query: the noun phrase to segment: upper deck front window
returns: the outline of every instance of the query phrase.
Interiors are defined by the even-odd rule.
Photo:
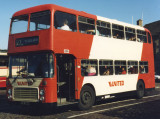
[[[11,32],[11,34],[22,33],[22,32],[26,32],[28,27],[28,15],[24,15],[20,16],[17,16],[12,18]]]
[[[30,23],[30,31],[33,31],[46,29],[50,28],[50,18],[51,20],[50,16],[50,14],[51,16],[50,11],[44,11],[40,12],[34,13],[31,14]]]

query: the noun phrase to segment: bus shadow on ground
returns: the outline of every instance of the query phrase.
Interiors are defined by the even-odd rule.
[[[58,107],[52,106],[54,107],[49,107],[37,106],[37,107],[30,105],[22,105],[8,104],[4,104],[3,102],[3,104],[0,103],[1,106],[2,104],[2,109],[1,107],[0,109],[0,112],[3,113],[7,113],[14,114],[23,115],[36,116],[40,116],[53,115],[62,113],[70,111],[78,111],[77,106],[78,105],[73,104],[75,105],[71,105]],[[4,102],[6,103],[8,102]],[[8,106],[5,106],[6,105]]]
[[[37,116],[46,116],[60,114],[67,112],[73,111],[74,112],[80,112],[80,111],[77,106],[77,104],[67,105],[58,107],[54,106],[50,107],[50,106],[48,107],[44,106],[46,107],[39,105],[23,105],[17,104],[19,105],[13,104],[9,104],[7,100],[5,95],[0,95],[0,112],[3,113],[7,113],[20,115]],[[95,104],[95,106],[103,104],[106,104],[118,101],[121,101],[135,98],[135,96],[126,96],[126,94],[124,98],[124,96],[117,97],[119,98],[105,99],[106,100],[97,101]],[[151,92],[147,95],[152,95],[154,92],[155,91]],[[94,109],[94,108],[91,109],[87,111],[95,110]]]
[[[0,106],[1,104],[0,112],[3,113],[7,113],[20,115],[37,116],[46,116],[59,114],[72,111],[75,112],[76,112],[80,111],[77,106],[77,104],[67,105],[58,107],[54,106],[50,106],[46,107],[45,105],[45,107],[40,105],[35,106],[31,105],[27,105],[13,104],[9,104],[7,100],[1,100],[0,101]],[[99,104],[109,103],[121,100],[128,99],[126,98],[115,98],[117,99],[112,99],[102,100],[95,103],[95,105],[101,105]],[[0,96],[0,100],[2,98],[4,99],[4,96]],[[93,108],[89,110],[88,111],[95,109]]]

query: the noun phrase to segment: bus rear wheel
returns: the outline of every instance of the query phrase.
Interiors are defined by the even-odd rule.
[[[80,110],[85,110],[90,109],[93,105],[95,101],[95,93],[93,89],[89,86],[84,86],[81,91],[80,96],[79,103],[78,101],[78,106]]]
[[[137,88],[136,95],[138,99],[140,99],[144,96],[145,92],[145,88],[144,84],[140,79],[137,84]]]

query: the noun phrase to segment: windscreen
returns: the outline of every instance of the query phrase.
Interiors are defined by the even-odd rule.
[[[50,53],[37,53],[33,54],[27,54],[12,56],[10,56],[9,69],[9,76],[10,78],[19,77],[25,77],[42,78],[48,78],[53,77],[54,73],[53,66],[54,68],[53,63],[53,55]]]

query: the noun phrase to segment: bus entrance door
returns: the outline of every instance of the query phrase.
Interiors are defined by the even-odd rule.
[[[61,103],[69,102],[73,101],[75,96],[75,65],[74,60],[75,58],[71,55],[65,55],[59,54],[61,55],[56,55],[57,61],[57,84],[58,92],[57,90],[58,99],[58,103],[63,104]]]

